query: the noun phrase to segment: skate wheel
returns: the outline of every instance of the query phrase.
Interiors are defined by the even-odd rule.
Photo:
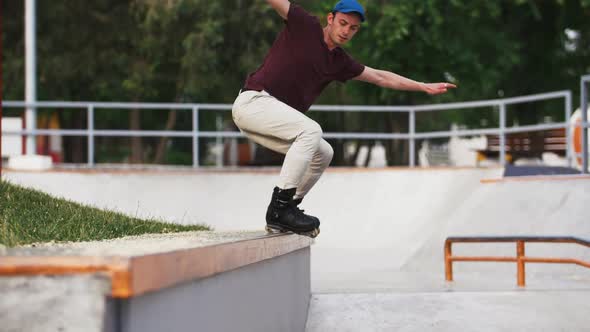
[[[317,237],[320,233],[320,229],[318,228],[316,228],[312,233],[312,238],[313,238]]]
[[[317,228],[310,232],[300,234],[303,235],[307,236],[311,238],[316,238],[320,233],[320,232],[319,228]]]
[[[272,228],[268,226],[266,226],[265,229],[266,230],[268,234],[280,234],[285,233],[288,231],[284,231],[279,229]]]

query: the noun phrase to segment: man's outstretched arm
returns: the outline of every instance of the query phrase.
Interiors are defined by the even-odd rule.
[[[416,91],[422,91],[432,95],[440,94],[446,92],[451,88],[456,88],[456,85],[449,83],[424,83],[415,81],[396,74],[394,73],[382,70],[378,70],[365,66],[364,71],[358,76],[353,79],[374,84],[378,86],[397,90]]]
[[[283,19],[287,20],[288,13],[290,5],[290,2],[287,0],[267,0],[267,1],[277,12]]]

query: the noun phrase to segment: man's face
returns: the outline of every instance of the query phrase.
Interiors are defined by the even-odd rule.
[[[353,36],[357,33],[360,28],[361,21],[359,16],[354,13],[345,13],[337,12],[334,14],[332,13],[328,14],[327,20],[329,29],[329,35],[332,41],[338,46],[342,45],[351,40]]]

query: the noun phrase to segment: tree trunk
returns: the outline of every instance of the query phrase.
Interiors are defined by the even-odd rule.
[[[356,162],[360,151],[362,147],[362,146],[367,145],[366,144],[365,140],[359,139],[356,144],[354,153],[353,154],[350,159],[350,163],[352,166],[356,166]],[[365,129],[368,125],[368,120],[366,114],[361,114],[360,123],[360,132],[365,132]]]
[[[143,156],[142,145],[142,141],[141,137],[131,137],[131,150],[130,163],[135,164],[142,163],[143,161],[142,154]],[[139,109],[134,109],[130,111],[130,130],[140,130],[141,124],[141,117]]]
[[[333,145],[334,154],[333,158],[332,165],[347,166],[348,160],[345,159],[346,153],[345,148],[345,144],[343,139],[335,139]],[[341,132],[346,132],[345,125],[345,121],[343,111],[338,116],[339,118],[340,128],[337,130]]]
[[[394,157],[391,155],[394,153],[393,148],[393,140],[387,140],[385,144],[386,160],[386,165],[388,166],[392,166],[393,164]],[[385,122],[386,128],[386,132],[389,133],[395,133],[394,129],[393,128],[393,124],[395,120],[393,114],[391,112],[387,114],[387,121]]]
[[[364,163],[364,167],[368,167],[369,166],[372,155],[373,148],[375,144],[375,141],[371,140],[367,142],[367,155]]]
[[[164,159],[166,155],[167,149],[166,149],[169,138],[165,136],[160,139],[157,147],[155,156],[154,161],[155,164],[162,164]],[[173,129],[176,122],[177,114],[177,110],[169,110],[168,117],[165,128],[164,130],[169,131]]]
[[[402,157],[401,144],[404,140],[394,140],[393,143],[394,165],[400,166],[398,165],[400,165],[402,161]],[[392,125],[393,132],[399,132],[401,131],[401,127],[398,122],[393,122]]]

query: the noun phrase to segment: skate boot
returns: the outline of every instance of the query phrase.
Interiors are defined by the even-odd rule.
[[[314,238],[319,234],[319,230],[316,226],[316,220],[305,214],[293,204],[293,196],[296,190],[295,188],[289,189],[281,189],[275,186],[273,193],[272,198],[267,210],[266,219],[267,224],[266,229],[268,233],[280,233],[290,231],[297,234],[308,236]]]
[[[303,198],[299,198],[297,199],[293,199],[292,202],[297,209],[299,209],[298,207],[302,202]],[[320,223],[319,218],[310,215],[309,217],[313,218],[316,222],[316,228],[319,229],[320,225]],[[300,210],[302,213],[306,210],[301,209]]]

